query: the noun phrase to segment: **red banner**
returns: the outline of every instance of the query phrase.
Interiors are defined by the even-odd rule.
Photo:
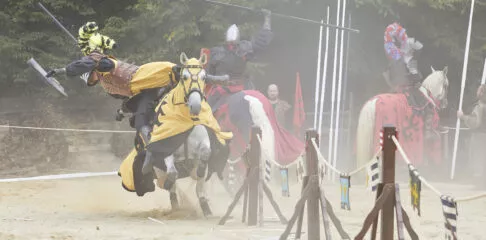
[[[303,100],[299,73],[297,71],[296,78],[295,96],[294,101],[294,110],[293,121],[294,131],[297,136],[300,136],[301,129],[305,121],[305,117],[304,104]]]

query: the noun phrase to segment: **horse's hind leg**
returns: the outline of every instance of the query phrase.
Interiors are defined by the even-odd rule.
[[[179,209],[180,206],[178,200],[176,192],[176,184],[175,182],[170,190],[170,199],[172,211],[173,210]]]

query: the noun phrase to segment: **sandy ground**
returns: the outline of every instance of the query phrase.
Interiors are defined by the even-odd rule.
[[[9,183],[0,183],[0,239],[185,239],[277,239],[286,227],[276,221],[276,216],[268,202],[263,203],[266,220],[264,228],[248,227],[241,223],[242,204],[237,205],[233,214],[234,218],[223,226],[216,225],[232,200],[215,177],[209,184],[208,190],[211,206],[215,217],[208,219],[203,218],[195,196],[195,183],[190,180],[179,181],[178,190],[181,196],[182,210],[171,211],[167,192],[158,190],[141,198],[122,189],[120,180],[118,176],[81,179]],[[375,196],[363,187],[352,182],[351,195],[351,211],[341,210],[339,186],[330,182],[325,184],[326,195],[331,203],[344,228],[352,238],[358,233],[366,216],[373,206]],[[411,222],[421,239],[443,239],[443,218],[440,201],[432,192],[426,189],[422,191],[422,216],[418,217],[411,207],[408,187],[403,183],[401,193],[402,204],[411,218]],[[459,215],[458,230],[460,239],[486,239],[486,199],[458,204]],[[300,195],[300,184],[294,183],[291,187],[291,197],[282,197],[279,188],[274,186],[273,193],[284,214],[288,219],[293,214],[295,204]],[[455,196],[462,196],[477,192],[471,186],[434,183],[441,190]],[[118,165],[115,161],[102,165],[106,171],[113,171]],[[334,239],[339,239],[336,230],[332,227]],[[303,238],[307,239],[305,232]]]

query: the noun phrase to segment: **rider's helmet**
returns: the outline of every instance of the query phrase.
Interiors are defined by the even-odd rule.
[[[81,50],[84,55],[88,55],[94,51],[102,53],[106,50],[113,49],[117,47],[116,42],[111,38],[107,36],[103,35],[98,32],[98,25],[94,22],[88,22],[81,27],[80,26],[78,40],[78,45],[81,49]]]
[[[237,25],[233,24],[227,29],[226,34],[225,40],[228,47],[231,49],[240,41],[240,33],[239,29]]]

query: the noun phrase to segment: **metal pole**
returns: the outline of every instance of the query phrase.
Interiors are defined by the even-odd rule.
[[[326,90],[327,80],[328,57],[329,41],[329,27],[326,27],[326,39],[324,55],[324,66],[322,78],[321,94],[320,99],[319,123],[318,128],[318,133],[322,135],[322,122],[324,111],[325,94]],[[330,19],[330,8],[328,5],[327,10],[327,18],[326,22],[329,23]],[[322,143],[318,146],[321,148]]]
[[[481,85],[485,84],[486,82],[486,57],[485,59],[483,69],[482,77],[481,81]]]
[[[333,129],[334,123],[334,110],[336,94],[336,88],[337,60],[339,44],[338,39],[339,34],[339,30],[337,29],[336,28],[335,35],[334,57],[333,73],[332,88],[332,94],[330,118],[329,136],[328,161],[332,162],[333,139],[334,133]],[[339,25],[340,15],[340,10],[341,0],[338,0],[337,3],[338,4],[337,9],[337,25]]]
[[[272,12],[272,15],[275,16],[299,21],[304,22],[322,25],[332,27],[338,29],[359,33],[360,31],[356,29],[351,29],[337,25],[324,24],[323,22],[319,22],[314,20],[307,19],[293,16],[276,13]],[[254,12],[261,12],[261,10],[256,9],[248,7],[238,5],[210,0],[203,0],[205,1],[212,4],[225,6],[230,7],[234,7]]]
[[[38,3],[39,7],[51,17],[58,27],[60,27],[65,33],[69,35],[70,39],[71,37],[77,44],[77,39],[59,22],[56,18],[56,17],[51,14],[39,1]]]
[[[336,122],[334,142],[333,146],[334,148],[333,153],[334,155],[332,160],[332,164],[335,168],[336,167],[337,161],[337,157],[339,141],[340,114],[341,104],[342,79],[343,67],[343,61],[344,53],[343,55],[344,45],[344,32],[341,32],[340,52],[339,75],[337,95],[337,99],[336,108],[337,108],[336,115]],[[346,10],[346,0],[343,0],[342,16],[341,25],[345,26],[344,25]],[[333,181],[335,178],[335,173],[333,170],[332,175]]]
[[[346,45],[344,62],[345,64],[344,71],[344,75],[343,79],[344,79],[343,95],[342,100],[343,98],[342,105],[343,110],[345,106],[347,101],[346,101],[348,93],[348,76],[349,52],[350,38],[350,34],[348,33],[346,37]],[[351,12],[348,17],[348,26],[351,26]]]
[[[322,37],[323,27],[321,24],[320,28],[319,41],[318,50],[317,67],[316,80],[315,99],[315,106],[314,111],[315,109],[314,116],[314,129],[318,128],[317,127],[317,117],[319,101],[319,88],[320,84],[321,64],[322,41]],[[323,20],[320,21],[323,22]]]
[[[467,72],[468,59],[470,46],[470,41],[472,24],[473,14],[474,10],[475,0],[471,0],[471,8],[470,13],[468,30],[467,35],[465,53],[464,58],[464,62],[462,75],[462,79],[460,96],[459,109],[462,110],[463,100],[463,98],[465,87]],[[457,152],[460,130],[459,130],[461,125],[461,121],[458,117],[456,124],[455,137],[454,144],[453,157],[451,171],[451,176],[450,174],[451,179],[454,179],[456,162]]]

